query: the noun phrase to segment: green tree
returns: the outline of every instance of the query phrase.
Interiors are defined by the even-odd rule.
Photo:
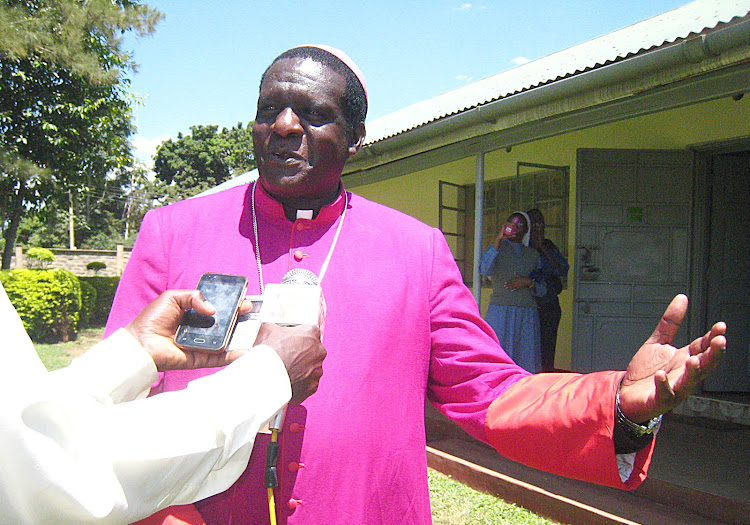
[[[40,167],[33,163],[20,157],[17,153],[7,152],[0,147],[0,213],[2,218],[3,240],[3,266],[7,253],[10,258],[21,220],[15,221],[10,219],[14,217],[22,217],[24,213],[40,206],[44,195],[50,191],[49,171]]]
[[[147,211],[162,204],[165,199],[164,185],[161,181],[149,179],[149,173],[143,166],[135,165],[122,168],[114,171],[101,187],[87,193],[85,206],[82,205],[78,215],[81,219],[81,234],[77,233],[82,240],[81,246],[89,248],[112,249],[118,243],[133,244],[143,217]]]
[[[255,168],[251,133],[252,123],[245,127],[240,123],[230,129],[224,128],[220,131],[216,125],[202,125],[192,126],[190,135],[179,134],[176,140],[168,140],[160,145],[154,158],[155,162],[154,170],[158,179],[167,185],[168,200],[173,201],[194,195],[219,184],[235,176]]]
[[[164,203],[166,191],[164,183],[158,180],[152,180],[149,176],[149,172],[141,166],[121,171],[120,186],[123,191],[121,205],[121,215],[123,226],[122,231],[123,241],[132,244],[138,232],[142,220],[147,211]]]
[[[77,246],[81,248],[100,249],[114,249],[118,243],[133,244],[143,217],[148,210],[161,205],[165,191],[163,182],[150,180],[146,169],[141,166],[127,166],[113,171],[105,178],[96,180],[75,203],[75,236]],[[28,214],[22,219],[18,232],[18,241],[31,246],[68,247],[68,229],[69,211],[65,203],[48,202],[43,209]]]
[[[44,56],[51,63],[67,69],[76,75],[88,78],[93,81],[118,82],[121,70],[102,62],[102,55],[112,53],[119,56],[122,67],[133,69],[135,65],[128,54],[121,51],[122,34],[132,31],[141,36],[150,35],[163,15],[156,10],[135,0],[6,0],[0,3],[0,53],[10,60]]]
[[[130,161],[130,146],[126,138],[133,132],[131,121],[131,100],[125,90],[128,83],[125,73],[135,67],[129,54],[122,49],[122,35],[129,31],[144,35],[151,33],[162,15],[154,9],[131,0],[61,0],[8,1],[0,3],[0,145],[1,204],[4,247],[1,267],[8,268],[21,219],[29,210],[73,209],[95,183],[106,177],[109,171]]]

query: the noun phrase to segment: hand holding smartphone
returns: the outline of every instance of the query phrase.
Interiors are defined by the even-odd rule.
[[[205,273],[200,278],[197,288],[214,307],[217,311],[212,317],[199,314],[192,309],[186,312],[182,322],[175,335],[175,342],[179,347],[189,350],[212,352],[221,352],[225,351],[230,340],[236,324],[239,307],[245,295],[248,280],[243,276],[214,273]]]

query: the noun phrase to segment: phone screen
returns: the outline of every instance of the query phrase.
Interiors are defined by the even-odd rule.
[[[214,307],[217,312],[212,316],[201,315],[191,309],[185,315],[175,337],[176,344],[182,347],[196,350],[215,351],[223,351],[231,337],[237,317],[237,311],[246,291],[247,283],[246,277],[226,274],[209,273],[202,275],[197,287]]]

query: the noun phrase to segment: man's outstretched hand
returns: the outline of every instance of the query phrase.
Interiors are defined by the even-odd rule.
[[[670,304],[652,335],[638,351],[630,362],[620,388],[620,408],[631,421],[641,423],[665,413],[674,408],[695,391],[698,383],[708,376],[718,364],[726,347],[726,325],[722,322],[717,323],[703,336],[695,339],[687,346],[678,349],[671,345],[687,311],[688,301],[686,295],[677,295]]]

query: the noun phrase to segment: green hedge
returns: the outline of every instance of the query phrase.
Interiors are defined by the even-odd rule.
[[[105,325],[108,317],[117,287],[119,283],[119,277],[91,276],[93,277],[78,277],[82,284],[86,283],[94,287],[96,291],[95,303],[88,316],[88,327],[101,327]]]
[[[92,322],[92,317],[96,307],[96,303],[98,294],[96,288],[90,283],[79,278],[81,289],[81,301],[82,305],[80,313],[79,326],[81,328],[87,328],[95,326]]]
[[[35,342],[46,343],[74,340],[77,336],[79,313],[81,309],[81,286],[77,277],[69,271],[60,269],[39,270],[18,269],[0,272],[0,281],[21,318],[25,328],[29,335]]]

